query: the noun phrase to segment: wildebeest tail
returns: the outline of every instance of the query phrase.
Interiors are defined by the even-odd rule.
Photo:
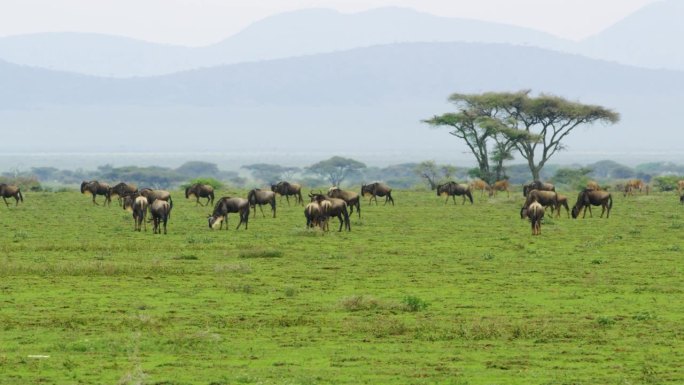
[[[21,192],[21,190],[18,190],[18,195],[20,199],[21,202],[24,202],[23,195]]]
[[[608,196],[608,209],[612,209],[613,199],[612,201],[612,196],[610,193]]]

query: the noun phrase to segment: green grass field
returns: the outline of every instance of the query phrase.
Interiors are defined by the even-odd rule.
[[[583,219],[546,218],[541,236],[532,237],[530,225],[519,218],[521,193],[489,199],[475,196],[475,205],[448,204],[428,191],[394,191],[396,207],[363,205],[361,220],[354,213],[351,233],[306,231],[302,206],[278,205],[278,218],[251,216],[248,230],[235,231],[236,216],[229,216],[230,231],[209,230],[206,218],[212,209],[197,206],[177,191],[167,236],[133,232],[132,216],[114,204],[109,208],[91,205],[90,197],[74,192],[25,194],[25,202],[17,207],[0,207],[0,384],[659,384],[684,384],[684,291],[683,258],[684,208],[673,193],[626,198],[617,193],[610,219],[590,218]]]

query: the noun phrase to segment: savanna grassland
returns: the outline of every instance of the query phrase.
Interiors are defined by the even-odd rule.
[[[475,196],[475,205],[447,204],[430,191],[394,191],[396,207],[363,204],[361,220],[353,213],[351,233],[305,231],[302,206],[278,205],[278,218],[251,216],[248,230],[235,231],[236,214],[229,215],[230,231],[209,230],[206,219],[211,208],[198,207],[177,190],[167,236],[134,232],[132,217],[114,202],[110,208],[91,205],[90,198],[76,192],[26,193],[23,205],[0,208],[0,384],[599,384],[684,384],[684,292],[683,259],[684,210],[673,193],[626,197],[616,193],[610,219],[598,218],[599,209],[585,219],[546,218],[541,236],[532,237],[530,225],[519,218],[521,192],[491,198]]]

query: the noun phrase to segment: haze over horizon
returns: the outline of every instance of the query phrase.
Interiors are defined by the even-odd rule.
[[[474,93],[528,89],[616,109],[624,118],[615,126],[581,128],[567,138],[568,149],[554,157],[555,162],[586,164],[608,158],[631,165],[652,160],[675,161],[684,155],[676,141],[669,140],[680,129],[676,117],[661,111],[673,111],[684,96],[684,53],[678,45],[684,8],[674,0],[538,1],[529,0],[443,1],[390,0],[352,1],[262,1],[239,3],[214,0],[198,1],[100,1],[68,0],[61,2],[9,0],[0,4],[0,116],[4,133],[0,169],[30,165],[17,154],[34,153],[31,159],[54,163],[56,154],[86,154],[81,159],[97,159],[96,153],[144,159],[139,155],[150,152],[150,160],[164,151],[167,161],[179,161],[178,153],[209,161],[223,150],[222,163],[242,153],[246,163],[261,159],[296,159],[297,166],[330,155],[354,156],[381,164],[427,160],[466,162],[470,158],[463,144],[444,129],[430,129],[421,120],[449,111],[448,94],[455,92]],[[314,131],[345,132],[346,140],[326,141],[305,156],[309,135]],[[146,44],[142,40],[178,45]],[[43,33],[70,30],[80,33]]]
[[[515,0],[446,1],[442,0],[352,0],[254,0],[246,2],[211,0],[182,1],[178,0],[63,0],[57,2],[47,0],[6,0],[0,3],[0,37],[49,32],[79,32],[104,34],[127,37],[157,43],[191,46],[206,46],[233,36],[256,22],[284,12],[315,8],[330,9],[345,13],[355,13],[388,6],[409,8],[436,16],[462,18],[500,23],[534,29],[570,40],[580,40],[603,30],[646,5],[654,3],[660,0]]]

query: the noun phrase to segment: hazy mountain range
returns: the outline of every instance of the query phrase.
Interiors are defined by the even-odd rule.
[[[604,105],[621,113],[622,121],[616,126],[582,128],[567,140],[570,152],[618,152],[678,150],[679,121],[673,113],[684,98],[684,71],[637,67],[671,67],[684,52],[676,43],[676,12],[684,17],[680,3],[665,1],[651,5],[596,36],[578,44],[526,29],[482,22],[436,17],[404,9],[390,8],[349,15],[323,10],[298,11],[269,18],[216,45],[198,48],[159,45],[109,36],[69,33],[20,36],[0,39],[0,117],[3,127],[2,151],[42,151],[56,149],[78,151],[221,151],[242,150],[340,152],[423,151],[422,159],[441,158],[444,152],[461,153],[464,149],[443,130],[429,128],[420,120],[451,110],[446,98],[453,92],[511,91],[524,89],[561,95],[569,99]],[[578,54],[592,50],[622,61],[649,58],[651,63],[620,64]],[[668,36],[653,38],[632,36],[651,21]],[[649,49],[662,52],[663,63],[643,53]],[[619,49],[622,36],[630,42],[630,48]]]

